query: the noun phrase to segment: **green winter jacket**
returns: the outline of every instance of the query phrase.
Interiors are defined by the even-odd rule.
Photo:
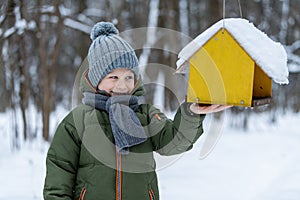
[[[107,112],[98,110],[86,105],[79,105],[66,116],[59,125],[57,129],[47,154],[46,163],[47,168],[44,189],[44,200],[76,200],[80,199],[91,200],[159,200],[159,195],[155,162],[153,155],[154,151],[162,155],[175,155],[189,150],[203,132],[202,127],[202,122],[204,119],[204,115],[199,115],[191,116],[186,110],[186,103],[180,106],[175,116],[173,121],[169,119],[156,108],[148,104],[141,104],[136,113],[148,137],[147,141],[129,148],[130,153],[127,155],[119,155],[115,149],[114,141]],[[144,96],[144,89],[140,80],[133,94],[139,96]],[[86,79],[83,78],[81,82],[81,91],[88,91],[93,92]]]

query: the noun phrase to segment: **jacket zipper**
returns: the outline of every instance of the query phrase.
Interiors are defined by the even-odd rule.
[[[84,197],[86,192],[86,188],[84,187],[83,187],[80,193],[79,200],[84,200]]]
[[[116,200],[122,200],[122,156],[117,150],[116,148]]]
[[[151,200],[155,200],[155,195],[153,190],[151,189],[149,190],[148,191],[150,199]]]

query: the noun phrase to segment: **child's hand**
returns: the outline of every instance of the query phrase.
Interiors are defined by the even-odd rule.
[[[190,105],[190,111],[191,111],[196,114],[205,114],[217,112],[222,111],[233,106],[229,105],[220,105],[210,104],[206,105],[208,104],[202,104],[194,103]]]

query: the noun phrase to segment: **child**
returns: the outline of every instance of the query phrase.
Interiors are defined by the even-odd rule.
[[[84,74],[81,81],[81,90],[83,94],[83,103],[70,112],[63,120],[58,127],[48,152],[46,162],[47,170],[44,188],[44,200],[57,199],[118,200],[134,200],[159,199],[159,194],[155,169],[155,162],[153,156],[154,151],[162,155],[172,155],[181,153],[190,149],[203,132],[202,123],[206,113],[216,112],[226,109],[226,106],[213,105],[209,106],[201,106],[197,104],[182,104],[178,109],[173,121],[169,119],[156,108],[143,102],[144,90],[142,82],[139,76],[138,60],[132,48],[128,43],[118,36],[118,31],[113,24],[106,22],[99,22],[93,28],[91,34],[92,43],[88,53],[89,68]]]

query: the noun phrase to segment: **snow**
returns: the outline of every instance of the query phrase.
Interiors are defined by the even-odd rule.
[[[16,30],[19,35],[23,34],[25,29],[27,28],[32,30],[32,29],[36,28],[36,25],[34,21],[30,21],[28,24],[27,21],[23,18],[21,17],[20,6],[17,6],[14,8],[15,22],[14,26],[13,26],[5,31],[4,36],[4,38],[7,38],[11,36]],[[0,24],[4,19],[4,15],[2,16],[0,16]],[[0,36],[1,36],[3,31],[0,28]]]
[[[12,28],[7,29],[4,33],[3,37],[6,38],[10,37],[16,30],[16,28],[14,27],[10,27]]]
[[[164,91],[165,93],[164,89],[165,89],[164,87],[165,77],[163,73],[159,73],[157,79],[156,83],[156,87],[154,96],[157,97],[162,97],[160,98],[155,98],[153,104],[155,106],[163,112],[165,113],[164,104],[165,106],[165,98]]]
[[[32,20],[28,23],[27,27],[29,30],[33,30],[37,28],[37,25],[35,21],[33,20]]]
[[[72,13],[72,9],[67,8],[63,5],[61,5],[63,4],[59,5],[59,12],[60,12],[62,16],[70,16],[74,13]]]
[[[159,168],[158,173],[161,199],[193,199],[216,200],[223,199],[264,200],[280,200],[284,199],[295,200],[300,199],[300,136],[299,132],[300,114],[291,114],[279,117],[278,124],[271,124],[267,122],[268,116],[265,114],[255,114],[249,118],[251,125],[247,132],[231,128],[228,126],[231,116],[227,116],[224,122],[221,138],[211,153],[204,159],[199,159],[201,149],[207,135],[203,135],[192,150],[180,156],[173,158],[171,163]],[[8,199],[15,200],[42,200],[42,191],[45,174],[45,157],[49,144],[43,142],[39,140],[32,143],[24,143],[21,151],[10,151],[10,138],[9,131],[3,128],[7,120],[7,115],[0,114],[0,127],[2,131],[0,134],[0,177],[3,183],[0,188],[0,200],[4,200]],[[205,128],[209,127],[209,124],[212,118],[208,116],[205,121]],[[58,117],[55,121],[59,121]]]
[[[14,13],[16,18],[15,27],[18,31],[18,34],[21,35],[24,31],[25,27],[26,29],[27,23],[25,19],[22,19],[20,11],[20,7],[18,6],[17,5],[14,9]]]
[[[251,23],[248,20],[239,18],[230,18],[221,20],[213,25],[197,37],[182,49],[178,56],[179,58],[177,65],[178,68],[186,61],[214,35],[220,30],[224,28],[232,35],[239,44],[260,67],[264,70],[266,74],[270,77],[276,82],[280,84],[288,84],[287,54],[283,46],[279,43],[275,42],[271,39],[264,33],[258,29]]]
[[[85,23],[90,25],[91,26],[92,26],[96,23],[91,19],[89,18],[85,15],[81,13],[80,13],[77,18],[78,20]]]
[[[95,7],[96,8],[89,8],[85,9],[83,13],[87,16],[92,17],[99,17],[99,19],[103,18],[104,16],[105,18],[104,13],[103,11],[102,13],[100,9]]]
[[[178,161],[168,168],[160,172],[161,186],[162,199],[195,199],[197,198],[206,200],[231,199],[256,200],[275,200],[288,199],[293,200],[300,199],[300,159],[299,155],[300,135],[296,124],[300,122],[300,115],[293,115],[280,120],[279,124],[266,126],[261,124],[260,128],[254,125],[252,129],[244,133],[240,131],[228,128],[224,128],[222,137],[210,155],[203,160],[199,160],[199,152],[201,149],[199,142],[193,150],[185,154]]]
[[[30,200],[37,199],[42,199],[41,189],[43,185],[43,180],[45,176],[45,152],[46,151],[42,152],[34,147],[29,146],[25,148],[20,152],[8,152],[6,148],[4,150],[1,144],[0,165],[0,175],[3,184],[0,190],[0,199],[3,200],[9,198],[13,200],[22,199]],[[3,144],[3,141],[0,142]]]
[[[25,28],[27,27],[27,23],[25,19],[21,19],[17,21],[16,21],[15,25],[16,29],[18,29],[20,33],[18,34],[22,34],[23,33]]]
[[[289,72],[294,73],[299,73],[300,71],[300,65],[294,64],[293,63],[288,65],[289,69]]]
[[[150,3],[150,7],[147,30],[147,40],[143,48],[143,50],[140,56],[139,55],[140,72],[143,76],[145,73],[145,69],[148,62],[151,51],[151,49],[155,43],[157,39],[156,32],[157,34],[157,27],[159,11],[158,6],[159,8],[159,1],[157,0],[152,0]]]
[[[188,12],[188,4],[187,0],[180,0],[179,2],[179,6],[180,12],[179,10],[180,17],[180,21],[179,19],[181,29],[181,33],[187,35],[187,36],[191,34],[189,34],[189,29]],[[186,38],[181,38],[182,40],[182,44],[185,45],[190,41]]]
[[[0,15],[0,23],[1,25],[4,20],[5,18],[5,15]]]
[[[55,11],[55,7],[50,5],[46,5],[42,7],[41,8],[41,13],[54,13]]]
[[[78,30],[88,34],[90,34],[91,28],[91,27],[86,25],[82,23],[69,18],[66,18],[64,21],[64,25],[65,25],[76,30]]]

